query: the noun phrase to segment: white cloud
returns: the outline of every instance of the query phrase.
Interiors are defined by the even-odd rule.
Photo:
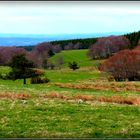
[[[140,2],[84,2],[41,2],[16,2],[15,3],[11,2],[0,2],[0,32],[4,32],[27,33],[43,33],[41,34],[50,33],[71,33],[78,32],[76,33],[89,32],[101,32],[124,31],[128,31],[139,30],[140,20]]]

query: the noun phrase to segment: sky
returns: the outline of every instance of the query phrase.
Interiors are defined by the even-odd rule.
[[[85,34],[94,33],[117,32],[132,32],[140,30],[140,1],[109,1],[80,1],[41,1],[12,1],[0,1],[0,33],[24,34]]]

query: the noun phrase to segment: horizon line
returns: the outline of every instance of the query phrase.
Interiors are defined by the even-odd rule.
[[[2,34],[5,35],[74,35],[75,34],[75,35],[79,34],[77,35],[82,34],[100,34],[113,33],[128,33],[137,32],[140,30],[137,31],[127,31],[129,32],[125,31],[121,31],[123,32],[120,31],[116,32],[118,31],[104,32],[88,33],[66,33],[57,34],[59,33],[55,34],[46,34],[48,33],[44,34],[40,34],[28,33],[0,33],[1,36]]]

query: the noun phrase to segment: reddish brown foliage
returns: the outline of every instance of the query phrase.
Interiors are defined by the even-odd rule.
[[[48,58],[48,52],[51,46],[50,44],[46,43],[43,43],[39,44],[29,53],[27,57],[28,57],[28,59],[32,61],[34,63],[35,67],[37,67],[41,68],[43,65],[43,61]]]
[[[137,48],[136,46],[134,50],[140,50],[140,46],[137,46]]]
[[[78,42],[74,44],[75,43],[69,42],[68,44],[64,46],[64,50],[70,50],[79,49],[81,47],[81,43]]]
[[[61,48],[59,44],[55,45],[51,45],[53,44],[46,42],[44,42],[42,43],[37,44],[33,50],[29,53],[28,52],[28,56],[27,56],[29,60],[30,60],[34,63],[35,67],[41,68],[43,67],[47,67],[48,65],[52,65],[48,63],[50,63],[48,60],[48,59],[52,54],[57,53],[61,51]]]
[[[9,47],[0,47],[0,65],[7,65],[11,60],[13,56],[23,54],[27,54],[27,51],[23,48]]]
[[[97,42],[90,47],[89,54],[91,58],[96,59],[102,58],[106,58],[112,55],[112,54],[124,49],[126,49],[129,45],[130,47],[130,43],[128,39],[122,36],[109,36],[111,37],[107,37],[99,38]]]
[[[106,60],[100,67],[99,69],[102,71],[104,71],[111,74],[114,78],[114,79],[118,81],[123,80],[127,80],[125,79],[132,80],[140,80],[140,51],[135,49],[136,50],[125,50],[121,51],[115,55]]]

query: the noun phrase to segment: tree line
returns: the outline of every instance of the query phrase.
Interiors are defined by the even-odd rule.
[[[131,44],[132,45],[128,48],[133,49],[135,46],[140,45],[140,31],[136,32],[135,32],[123,35],[127,38],[128,38]]]
[[[24,48],[10,47],[0,47],[0,66],[9,66],[9,63],[15,55],[19,55],[24,54],[27,60],[34,62],[33,63],[34,67],[38,68],[53,69],[56,67],[60,69],[61,67],[64,63],[63,56],[59,56],[53,63],[50,59],[51,56],[55,55],[55,53],[58,53],[62,51],[58,45],[53,45],[49,43],[45,42],[44,43],[40,43],[36,45],[37,46],[32,49],[34,50],[28,51]]]
[[[107,37],[103,37],[98,39],[96,43],[90,46],[88,54],[92,59],[103,59],[107,58],[120,51],[121,50],[123,50],[129,48],[131,44],[130,43],[130,42],[126,37],[122,36],[111,36]]]
[[[137,47],[140,42],[140,32],[135,32],[133,33],[121,36],[114,36],[104,37],[93,39],[82,39],[74,40],[56,41],[49,43],[50,42],[45,42],[37,44],[37,45],[30,50],[28,50],[22,47],[0,47],[0,65],[4,66],[5,65],[10,65],[11,60],[13,60],[14,55],[20,55],[24,54],[26,59],[27,60],[33,63],[32,66],[36,68],[49,68],[53,69],[56,64],[60,69],[61,64],[62,66],[63,64],[63,58],[58,58],[55,65],[49,58],[57,53],[58,53],[65,49],[65,50],[78,49],[85,49],[87,46],[89,49],[88,56],[92,59],[106,59],[106,61],[99,69],[108,73],[109,73],[118,81],[127,79],[130,80],[140,80],[140,58],[140,54],[139,47]],[[78,63],[72,62],[74,63],[69,63],[69,67],[74,70],[79,68],[77,64]],[[78,41],[82,41],[82,43],[88,45],[85,47],[81,47],[81,42]],[[38,79],[39,82],[42,79]]]
[[[61,50],[82,49],[89,49],[90,47],[91,46],[96,43],[98,39],[103,38],[101,37],[97,37],[95,38],[78,39],[73,39],[65,40],[57,41],[53,41],[47,42],[53,45],[57,45],[59,46]],[[130,42],[130,46],[128,46],[128,49],[132,49],[136,46],[140,44],[140,31],[136,32],[134,32],[122,35],[120,36],[123,36],[127,38]],[[36,45],[31,45],[27,46],[17,46],[17,48],[23,48],[27,50],[28,51],[32,51],[35,46],[36,48]],[[41,42],[44,43],[46,42]]]
[[[49,43],[55,46],[56,45],[60,47],[59,49],[61,50],[65,50],[80,49],[88,49],[89,47],[90,46],[96,42],[97,40],[97,38],[88,38],[84,39],[79,39],[65,40],[57,41],[43,42],[41,43]],[[17,48],[23,48],[27,50],[28,51],[32,51],[35,46],[36,48],[36,45],[32,45],[28,46],[17,46]]]

